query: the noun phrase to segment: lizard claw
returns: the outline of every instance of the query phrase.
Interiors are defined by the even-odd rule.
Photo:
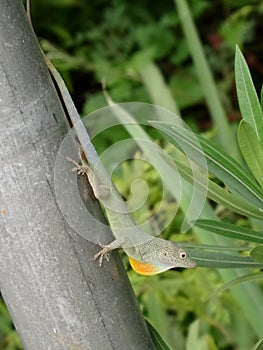
[[[85,165],[81,164],[83,165],[78,164],[76,161],[69,157],[66,157],[66,160],[74,164],[75,166],[72,170],[73,172],[77,172],[78,175],[83,175],[87,174],[90,168],[89,166]]]
[[[99,257],[99,266],[101,267],[103,263],[103,259],[105,258],[108,262],[110,259],[110,251],[111,251],[109,247],[104,245],[100,244],[100,246],[102,249],[96,254],[95,255],[93,259],[93,260],[97,260]]]
[[[78,175],[83,175],[87,174],[90,168],[89,167],[89,166],[82,165],[78,165],[78,166],[72,169],[72,171],[76,171]]]
[[[76,165],[77,168],[79,165],[75,160],[70,157],[67,156],[66,159],[67,161],[72,163]]]

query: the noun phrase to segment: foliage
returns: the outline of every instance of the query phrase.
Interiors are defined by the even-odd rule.
[[[2,301],[0,304],[0,348],[6,350],[17,350],[22,349],[18,336],[16,332],[13,327],[11,319]]]
[[[262,263],[261,235],[262,223],[257,220],[261,217],[262,193],[262,121],[261,108],[255,92],[261,88],[262,78],[260,60],[260,32],[263,8],[261,1],[231,1],[227,0],[207,1],[189,1],[192,16],[197,26],[203,45],[191,47],[192,34],[187,36],[191,16],[179,19],[180,8],[169,2],[103,0],[88,3],[84,0],[32,0],[32,18],[34,27],[44,50],[61,72],[74,97],[79,110],[86,114],[106,105],[101,86],[101,80],[105,79],[111,96],[116,102],[129,101],[152,102],[166,107],[175,112],[179,109],[193,129],[207,132],[199,138],[206,151],[206,156],[211,158],[210,169],[209,194],[215,210],[210,207],[205,208],[205,219],[198,221],[194,230],[196,235],[187,235],[182,238],[177,234],[184,216],[184,207],[179,212],[176,219],[163,233],[165,237],[198,245],[197,240],[207,245],[227,247],[229,255],[238,255],[244,259],[244,251],[251,251],[250,261],[255,261],[255,265]],[[240,278],[242,282],[257,270],[240,277],[240,270],[220,270],[199,268],[194,270],[172,271],[150,278],[137,275],[126,266],[142,309],[153,325],[173,349],[198,349],[249,349],[256,343],[260,335],[262,320],[259,313],[262,295],[262,283],[260,289],[245,283],[235,289],[211,296],[226,281]],[[135,163],[124,164],[114,178],[124,197],[129,196],[129,181],[143,169],[140,176],[148,182],[152,190],[149,202],[143,211],[137,212],[137,219],[142,220],[159,202],[160,185],[153,170],[149,166],[137,167]],[[0,303],[0,349],[20,349],[17,336],[4,307]],[[228,124],[227,119],[236,120],[240,118],[233,87],[234,83],[233,62],[236,43],[247,53],[256,79],[255,89],[240,51],[236,53],[235,70],[238,99],[243,119],[238,128],[238,144],[235,137],[236,123]],[[122,130],[106,134],[100,146],[106,146],[125,136]],[[214,145],[215,137],[220,132],[231,135],[221,146],[229,145],[228,151]],[[217,82],[199,79],[197,70],[206,78],[208,63]],[[191,180],[191,173],[183,162],[179,170],[187,180]],[[223,124],[213,115],[215,103],[224,115]],[[168,202],[162,213],[163,221],[174,208]],[[200,61],[194,56],[198,51],[207,56]],[[215,160],[219,154],[222,161],[217,168]],[[213,221],[217,213],[225,220]],[[204,101],[212,101],[209,112]],[[224,182],[232,192],[226,191],[222,186]],[[222,250],[216,250],[217,256],[222,257]],[[176,141],[178,135],[173,134],[169,137]],[[216,93],[211,97],[211,86]],[[228,163],[223,173],[221,167]],[[225,244],[223,240],[227,234],[228,239]],[[193,253],[197,247],[189,247]],[[239,145],[242,157],[237,151]]]

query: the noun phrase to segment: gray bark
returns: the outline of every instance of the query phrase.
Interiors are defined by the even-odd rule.
[[[25,349],[47,350],[74,349],[131,349],[142,350],[154,348],[134,295],[118,255],[114,253],[110,261],[101,268],[91,259],[98,250],[98,246],[87,241],[75,234],[65,221],[57,206],[54,190],[53,173],[56,153],[68,127],[63,111],[42,58],[37,42],[30,27],[20,0],[2,0],[1,4],[0,19],[0,198],[0,279],[1,291],[21,340]],[[99,218],[102,214],[99,207],[94,201],[88,204]],[[96,228],[93,221],[87,229],[96,234]],[[108,237],[109,232],[105,229],[103,234]]]

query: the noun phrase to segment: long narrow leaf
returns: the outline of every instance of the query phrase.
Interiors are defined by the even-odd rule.
[[[236,239],[242,239],[240,240],[255,242],[263,244],[263,232],[259,232],[251,230],[251,229],[238,226],[224,222],[220,221],[208,220],[196,220],[195,225],[208,231],[217,234],[224,236],[229,237]]]
[[[208,184],[208,188],[204,188],[204,182],[197,179],[195,179],[195,184],[202,190],[207,194],[208,198],[221,205],[235,212],[245,216],[257,218],[263,220],[263,211],[252,205],[246,201],[236,197],[232,194],[221,187],[209,179]],[[188,182],[193,183],[193,175],[191,169],[177,160],[174,160],[175,165],[176,164],[178,171],[182,177],[186,179]]]
[[[240,164],[233,158],[217,146],[199,135],[195,135],[201,145],[196,147],[196,140],[193,140],[192,132],[190,132],[186,129],[178,126],[175,127],[168,123],[153,121],[148,122],[166,135],[167,135],[171,142],[184,151],[187,156],[198,164],[202,166],[199,162],[199,159],[204,153],[207,160],[207,164],[209,171],[221,180],[237,195],[242,197],[254,205],[263,209],[263,193],[251,177],[242,169]]]
[[[238,98],[239,105],[242,115],[243,119],[252,126],[255,132],[257,137],[260,141],[260,142],[263,147],[263,121],[261,108],[259,100],[251,77],[247,64],[240,50],[237,45],[236,49],[235,62],[235,74],[236,86]]]
[[[180,115],[180,112],[172,95],[168,87],[165,83],[164,79],[158,66],[154,62],[149,62],[149,63],[141,67],[140,72],[141,77],[145,87],[147,90],[151,98],[153,103],[159,106],[163,106],[164,107],[175,114]]]
[[[263,279],[263,272],[255,272],[257,273],[253,273],[238,277],[226,283],[215,291],[212,294],[209,299],[213,298],[214,297],[218,294],[225,290],[226,290],[238,284],[250,281],[258,280],[259,279]]]
[[[158,332],[146,318],[145,317],[145,321],[146,323],[152,339],[156,348],[156,350],[171,350],[171,349],[160,335]]]
[[[232,255],[226,254],[219,252],[212,252],[204,250],[185,248],[185,249],[196,263],[198,267],[224,268],[263,268],[263,264],[256,262],[249,257],[243,257],[236,255]]]
[[[263,151],[260,143],[256,135],[255,130],[251,127],[252,126],[243,120],[239,123],[238,136],[238,140],[240,149],[243,156],[246,162],[252,173],[262,188],[263,188]]]
[[[223,252],[229,251],[233,251],[237,252],[246,251],[250,250],[252,248],[242,246],[236,247],[238,246],[219,246],[208,244],[192,243],[186,242],[180,243],[184,248],[193,248],[204,249],[212,251],[225,251]]]
[[[255,345],[252,350],[263,350],[263,339],[260,339]]]
[[[120,105],[114,103],[111,99],[109,95],[105,92],[108,104],[111,106],[114,114],[133,138],[133,139],[141,149],[152,166],[158,169],[161,178],[165,187],[175,198],[180,200],[180,204],[185,214],[185,219],[182,225],[182,231],[186,231],[190,228],[189,223],[192,219],[199,217],[206,202],[206,194],[196,190],[196,187],[190,186],[187,188],[179,184],[181,180],[178,175],[175,167],[171,168],[164,160],[162,156],[163,153],[160,147],[155,144],[133,116],[136,115],[136,105],[138,109],[137,116],[139,119],[141,114],[148,116],[149,115],[157,118],[161,116],[172,123],[176,122],[181,125],[183,123],[179,117],[172,113],[164,109],[157,106],[145,104],[129,104],[130,107],[125,109]],[[202,165],[206,164],[204,155],[200,153],[200,158],[199,160]],[[193,166],[193,171],[195,174],[195,178],[198,178],[199,169]],[[207,177],[203,177],[202,179],[206,185],[207,183]],[[144,123],[147,125],[147,118]],[[184,194],[181,196],[181,190]],[[133,114],[129,113],[130,110]]]
[[[187,1],[183,0],[175,0],[177,11],[186,39],[195,67],[202,89],[205,95],[206,102],[215,126],[217,127],[218,133],[218,139],[222,147],[223,147],[229,152],[233,152],[236,157],[239,157],[239,153],[233,131],[228,122],[227,117],[218,93],[216,85],[214,80],[200,40],[197,29],[193,20]],[[226,143],[225,140],[229,140]]]
[[[208,94],[209,108],[212,114],[213,121],[215,114],[217,119],[221,122],[220,113],[220,109],[213,98],[214,94],[209,94],[209,90],[211,90],[210,80],[206,79],[205,71],[202,68],[203,54],[199,52],[202,50],[195,26],[194,27],[189,8],[186,0],[175,0],[177,5],[178,13],[180,17],[189,45],[191,49],[191,53],[194,58],[196,66],[196,69],[200,76],[204,77],[204,84],[207,88]],[[238,286],[231,291],[238,301],[243,313],[250,322],[251,325],[256,332],[259,338],[262,337],[263,331],[263,326],[262,322],[263,316],[263,309],[258,306],[263,304],[262,297],[262,293],[256,284],[248,283],[241,286]],[[219,127],[221,144],[226,146],[228,151],[237,158],[238,151],[234,146],[236,143],[235,137],[233,133],[229,136],[228,124],[227,127]],[[234,279],[240,272],[240,270],[231,270],[220,270],[220,273],[225,280]],[[221,241],[225,237],[217,236]],[[201,241],[204,235],[200,235]],[[206,237],[206,241],[211,239]],[[259,299],[262,301],[260,305]],[[213,113],[215,109],[216,113]]]

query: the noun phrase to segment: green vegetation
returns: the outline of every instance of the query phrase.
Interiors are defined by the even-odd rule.
[[[166,108],[179,115],[179,111],[183,118],[196,133],[196,137],[208,162],[209,171],[207,201],[199,218],[190,232],[179,234],[189,203],[193,180],[193,172],[181,151],[182,147],[187,155],[194,154],[193,161],[199,159],[192,134],[161,120],[151,123],[152,128],[128,128],[116,127],[113,132],[104,132],[95,142],[100,151],[130,135],[134,138],[142,134],[144,139],[155,140],[173,159],[182,178],[184,190],[176,217],[165,229],[162,235],[172,240],[181,241],[201,267],[191,270],[177,270],[150,277],[136,275],[129,267],[127,258],[123,256],[128,273],[144,314],[157,331],[149,326],[159,349],[168,349],[159,337],[159,333],[172,350],[197,349],[203,350],[260,349],[263,335],[263,310],[262,273],[257,270],[263,263],[262,235],[263,183],[262,179],[263,135],[262,103],[258,98],[262,83],[261,48],[259,42],[263,7],[260,1],[193,1],[178,0],[168,2],[132,1],[102,1],[90,3],[83,0],[39,0],[32,3],[32,21],[43,48],[49,57],[61,72],[77,105],[83,116],[107,105],[109,97],[116,102],[149,102]],[[161,161],[154,157],[154,153],[141,146],[141,150],[150,156],[150,164],[161,164],[163,184],[159,180],[155,170],[148,164],[138,160],[123,163],[114,173],[113,179],[123,196],[128,199],[132,196],[129,184],[139,177],[147,182],[150,190],[149,199],[142,209],[135,213],[136,220],[142,223],[147,216],[157,212],[161,199],[162,185],[170,188],[169,199],[158,215],[158,221],[166,222],[166,218],[171,216],[179,202],[177,189],[173,185],[173,174],[168,166],[171,160],[163,157]],[[0,314],[0,349],[21,349],[7,313],[1,303]],[[100,86],[104,79],[109,94],[107,102]],[[253,78],[253,83],[246,62],[241,52],[245,53]],[[198,188],[202,191],[204,182],[200,180]]]

